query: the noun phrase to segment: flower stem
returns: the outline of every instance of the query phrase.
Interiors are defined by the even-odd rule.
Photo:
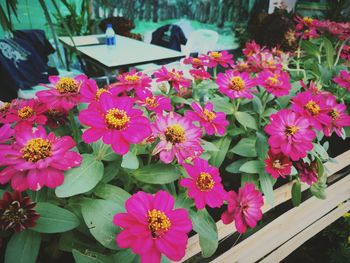
[[[75,121],[74,116],[73,109],[69,111],[69,120],[71,125],[73,137],[76,143],[78,144],[79,142],[79,133],[80,133],[77,125]]]

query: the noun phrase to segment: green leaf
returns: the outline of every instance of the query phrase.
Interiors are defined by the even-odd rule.
[[[329,159],[329,156],[327,152],[323,147],[323,146],[318,143],[313,143],[313,149],[312,151],[316,153],[321,159],[326,161],[327,160]]]
[[[59,244],[58,249],[67,252],[72,252],[73,249],[77,249],[81,251],[90,250],[96,251],[98,252],[102,252],[106,249],[104,247],[98,243],[96,241],[88,232],[88,229],[86,234],[81,232],[78,231],[80,230],[74,230],[66,232],[60,234]],[[79,212],[80,210],[80,205],[79,207]]]
[[[93,153],[97,160],[109,161],[113,161],[118,159],[119,157],[112,149],[110,145],[104,144],[102,140],[101,139],[94,143],[92,143],[92,145]]]
[[[254,183],[255,185],[259,185],[259,175],[257,174],[250,174],[242,173],[241,176],[241,186],[242,186],[246,183]]]
[[[305,40],[306,41],[302,41],[301,44],[302,49],[305,50],[306,53],[312,56],[319,57],[320,55],[320,53],[318,47],[309,41]]]
[[[253,160],[251,161],[246,162],[240,167],[239,171],[242,172],[253,174],[258,174],[262,171],[260,170],[264,170],[265,165],[264,162],[257,160]]]
[[[300,205],[301,201],[301,183],[298,181],[297,181],[293,184],[291,192],[292,196],[292,201],[293,205],[297,207],[298,206]]]
[[[189,101],[181,97],[177,96],[173,96],[172,98],[171,96],[171,100],[172,104],[188,104],[189,106],[190,102]]]
[[[249,138],[244,138],[239,141],[230,151],[238,155],[246,157],[256,157],[257,155],[255,147],[256,142],[256,138],[251,137]]]
[[[238,122],[245,127],[246,127],[257,130],[258,129],[256,119],[249,114],[245,112],[236,112],[235,116]]]
[[[77,217],[71,212],[67,210],[52,204],[48,203],[40,203],[42,202],[36,204],[35,210],[41,215],[37,222],[35,227],[30,229],[42,233],[59,233],[68,231],[77,227],[80,223]]]
[[[276,113],[278,111],[275,109],[270,107],[270,108],[265,109],[265,110],[262,115],[265,117],[268,117],[272,114]]]
[[[258,113],[260,115],[262,114],[264,109],[263,108],[260,98],[258,96],[254,96],[252,100],[252,103],[254,111]]]
[[[114,259],[110,256],[103,255],[96,252],[91,251],[87,250],[84,255],[83,253],[82,253],[77,250],[73,249],[72,252],[74,259],[76,263],[113,263],[114,261]]]
[[[133,174],[135,178],[139,181],[150,184],[163,184],[170,183],[178,179],[181,173],[176,167],[170,164],[155,164],[153,165],[149,165],[136,170],[131,171],[131,174]]]
[[[81,166],[74,168],[70,170],[65,173],[65,178],[63,184],[55,189],[56,196],[61,198],[68,197],[76,195],[87,192],[93,189],[99,182],[103,176],[104,169],[103,165],[101,161],[96,160],[94,156],[90,154],[82,154],[83,160]]]
[[[210,142],[206,141],[202,139],[201,141],[202,143],[202,147],[204,151],[219,151],[219,150],[216,145]]]
[[[240,159],[232,163],[225,168],[226,171],[230,173],[233,173],[236,174],[241,172],[239,170],[242,165],[246,162],[247,162],[247,159],[243,158],[245,159]]]
[[[256,141],[256,145],[255,145],[258,158],[261,160],[265,160],[267,158],[267,154],[269,147],[267,136],[262,132],[261,131],[257,131],[256,134],[257,136]]]
[[[139,161],[136,155],[131,151],[130,150],[127,154],[123,155],[121,166],[122,167],[127,169],[131,169],[133,170],[138,169],[139,165]]]
[[[225,158],[231,142],[231,138],[229,136],[225,136],[213,142],[220,151],[214,152],[213,152],[209,161],[211,165],[212,165],[219,168],[223,162]]]
[[[113,185],[107,184],[102,184],[97,186],[94,190],[94,194],[99,197],[104,199],[113,201],[118,202],[119,206],[124,206],[125,201],[130,197],[131,197],[131,195],[123,189],[119,187]]]
[[[116,202],[111,201],[107,200],[96,199],[92,200],[83,201],[81,210],[85,222],[90,232],[94,238],[104,246],[110,249],[118,249],[115,240],[116,235],[120,232],[119,228],[113,224],[113,216],[117,213],[125,212],[125,208]]]
[[[202,256],[206,258],[212,256],[215,252],[218,246],[218,237],[217,228],[215,222],[207,211],[206,209],[196,211],[195,213],[192,209],[190,212],[190,216],[193,224],[193,230],[197,232],[199,236],[199,241],[202,253]]]
[[[140,261],[138,256],[129,249],[127,249],[119,252],[115,255],[114,256],[114,262],[127,263],[139,263]]]
[[[101,182],[106,183],[107,183],[114,179],[118,174],[121,166],[121,162],[119,161],[113,161],[104,166],[104,174],[102,179]]]
[[[268,174],[263,170],[261,170],[259,174],[259,178],[260,184],[262,191],[264,194],[265,198],[270,205],[273,206],[274,206],[274,197],[273,190],[274,178],[272,178],[272,176]]]
[[[28,230],[24,231],[19,233],[14,234],[9,241],[7,245],[5,254],[5,258],[4,263],[35,263],[39,252],[41,240],[41,234]]]
[[[317,198],[322,199],[322,200],[326,199],[326,195],[325,191],[327,187],[327,184],[323,182],[318,182],[313,184],[312,184],[310,188],[311,193]]]
[[[323,36],[324,48],[325,46],[326,59],[329,70],[330,69],[333,67],[334,63],[334,59],[335,51],[331,42],[328,38],[324,37]]]
[[[188,210],[190,209],[193,204],[193,200],[188,197],[186,193],[179,194],[181,195],[176,196],[175,203],[175,208],[184,208]]]
[[[232,115],[234,113],[234,109],[232,104],[230,103],[228,99],[220,97],[217,97],[211,100],[212,104],[213,102],[214,107],[214,111],[217,112],[223,112],[228,115]]]

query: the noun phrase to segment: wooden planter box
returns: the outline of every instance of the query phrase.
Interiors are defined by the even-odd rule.
[[[266,263],[279,262],[286,257],[306,241],[336,220],[345,213],[350,210],[350,173],[345,174],[335,174],[350,164],[350,150],[349,150],[338,156],[331,162],[325,164],[328,181],[328,186],[326,190],[327,200],[320,200],[313,196],[300,204],[300,206],[290,209],[235,246],[231,248],[211,261],[217,263],[228,262],[226,263],[241,262],[262,262]],[[294,182],[290,182],[274,190],[275,207],[291,199],[291,188]],[[186,254],[182,261],[185,261],[201,252],[198,235],[190,237],[188,244]],[[234,222],[226,226],[220,221],[216,223],[218,231],[219,240],[222,240],[236,232]],[[266,201],[262,209],[264,214],[273,208]],[[308,185],[302,183],[302,191],[308,190]]]

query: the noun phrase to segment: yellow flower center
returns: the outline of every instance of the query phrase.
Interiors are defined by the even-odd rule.
[[[213,180],[211,175],[209,173],[201,172],[196,181],[196,185],[202,192],[211,190],[214,186],[215,185],[215,181]]]
[[[19,110],[18,111],[18,117],[22,119],[23,120],[25,120],[33,116],[35,112],[34,112],[33,108],[28,106],[25,106]]]
[[[320,108],[318,104],[312,100],[308,102],[305,106],[305,107],[313,116],[318,114],[320,112]]]
[[[56,88],[58,92],[62,94],[73,93],[78,93],[80,87],[79,86],[76,81],[72,78],[66,77],[62,77],[57,83],[55,88]]]
[[[180,143],[184,142],[186,138],[184,129],[178,124],[173,124],[175,125],[168,126],[165,132],[165,136],[167,141],[172,143],[173,144]]]
[[[34,138],[27,142],[25,146],[21,149],[22,157],[27,161],[31,161],[29,162],[35,163],[40,160],[44,159],[52,155],[51,150],[52,146],[49,140],[41,138]]]
[[[333,120],[339,119],[338,118],[340,114],[337,110],[333,109],[329,112],[329,116],[331,116]]]
[[[145,101],[146,101],[147,105],[152,108],[154,108],[158,107],[159,104],[157,102],[155,97],[147,97]]]
[[[216,59],[217,59],[221,58],[222,54],[218,52],[214,51],[215,52],[211,52],[210,55],[212,57]]]
[[[193,58],[192,62],[198,64],[202,64],[202,61],[201,60],[197,58]]]
[[[117,109],[118,108],[113,108],[108,110],[106,115],[105,116],[105,120],[107,125],[109,129],[124,130],[127,126],[130,120],[125,111]]]
[[[310,17],[304,17],[303,20],[306,24],[310,25],[313,21],[314,20]]]
[[[214,112],[210,111],[209,111],[206,109],[205,108],[203,112],[205,116],[209,122],[213,120],[216,116],[216,114]]]
[[[291,125],[293,126],[286,126],[285,131],[284,131],[287,136],[290,136],[295,134],[299,129],[297,126]]]
[[[106,92],[110,93],[109,92],[108,90],[104,88],[101,88],[97,90],[95,97],[96,100],[98,101],[102,93]]]
[[[151,231],[153,239],[163,235],[164,233],[168,231],[171,226],[171,222],[164,212],[161,211],[156,209],[153,209],[148,211],[147,215],[148,229]]]
[[[279,82],[278,77],[277,75],[274,75],[274,77],[268,77],[268,81],[272,84],[277,84]]]
[[[135,82],[139,80],[139,77],[135,74],[131,75],[127,75],[125,78],[126,81],[130,81]]]
[[[241,91],[245,88],[245,84],[244,80],[240,77],[239,76],[235,76],[231,78],[231,83],[230,88],[235,91]]]

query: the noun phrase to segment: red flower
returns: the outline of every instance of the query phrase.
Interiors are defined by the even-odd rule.
[[[317,182],[317,173],[318,175],[317,169],[317,165],[316,161],[312,162],[310,163],[312,164],[305,163],[305,162],[301,160],[296,163],[296,168],[298,171],[299,176],[301,181],[307,183],[308,185],[312,185],[315,182]]]
[[[266,164],[265,171],[268,173],[273,177],[277,179],[280,175],[283,179],[284,178],[291,173],[292,162],[290,161],[289,157],[286,156],[282,153],[274,153],[270,150],[269,150],[267,159],[265,161],[265,166]]]
[[[184,75],[182,71],[177,71],[173,68],[170,72],[163,65],[162,68],[154,73],[155,79],[156,77],[156,82],[168,81],[176,91],[180,92],[181,87],[182,88],[186,88],[191,86],[191,80],[184,77]]]

